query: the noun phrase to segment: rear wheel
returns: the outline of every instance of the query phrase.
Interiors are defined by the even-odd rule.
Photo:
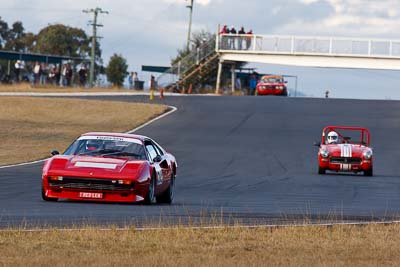
[[[364,176],[373,176],[373,168],[372,167],[368,170],[364,171]]]
[[[176,175],[172,174],[170,179],[170,183],[167,189],[159,196],[157,196],[157,202],[160,203],[166,203],[171,204],[173,200],[174,196],[175,177],[175,176]]]
[[[155,175],[153,174],[149,184],[149,187],[148,192],[145,198],[144,203],[148,205],[154,203],[155,199],[155,184],[156,178],[155,180]]]
[[[318,174],[320,174],[321,175],[326,173],[326,169],[319,167],[318,170]]]
[[[58,199],[59,198],[55,198],[47,197],[46,195],[43,186],[42,189],[41,195],[43,200],[48,201],[57,201]]]

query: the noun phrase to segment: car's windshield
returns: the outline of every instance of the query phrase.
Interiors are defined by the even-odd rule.
[[[262,82],[267,83],[282,83],[283,81],[283,79],[281,78],[276,78],[268,77],[270,78],[266,78],[262,79]]]
[[[91,156],[114,157],[127,157],[142,160],[146,159],[144,148],[140,141],[134,139],[113,137],[89,136],[91,137],[85,136],[76,140],[64,153],[66,155],[84,155]]]
[[[369,134],[365,131],[361,129],[350,129],[334,128],[330,128],[325,131],[326,141],[324,141],[328,144],[332,143],[335,144],[341,144],[345,143],[363,145],[369,145]],[[331,141],[329,140],[329,136],[332,132],[336,133],[337,137],[335,140]]]

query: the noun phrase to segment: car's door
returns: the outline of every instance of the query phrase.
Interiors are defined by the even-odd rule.
[[[164,180],[169,180],[169,178],[171,174],[169,169],[170,169],[169,163],[163,154],[163,151],[159,148],[150,140],[145,140],[144,144],[153,166],[154,166],[157,175],[157,179],[156,182],[157,186],[161,186],[164,182],[167,182]]]

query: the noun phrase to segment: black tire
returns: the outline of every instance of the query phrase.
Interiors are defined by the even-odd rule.
[[[318,174],[322,175],[325,174],[326,174],[326,169],[319,167],[318,168]]]
[[[364,176],[371,176],[369,177],[373,176],[373,169],[371,166],[371,169],[364,171]]]
[[[155,202],[155,185],[156,181],[155,176],[153,173],[149,186],[149,189],[144,201],[144,202],[146,205],[150,205]]]
[[[159,196],[156,197],[158,203],[165,203],[170,204],[173,202],[174,194],[175,180],[175,176],[173,173],[171,176],[171,180],[170,184],[166,190]]]
[[[44,190],[42,186],[41,195],[43,200],[46,201],[51,201],[53,202],[58,201],[58,198],[51,198],[46,196]]]

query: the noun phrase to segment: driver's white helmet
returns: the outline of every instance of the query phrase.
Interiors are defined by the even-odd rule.
[[[338,141],[339,136],[338,135],[335,131],[330,131],[327,136],[327,143],[330,144],[336,144]]]

